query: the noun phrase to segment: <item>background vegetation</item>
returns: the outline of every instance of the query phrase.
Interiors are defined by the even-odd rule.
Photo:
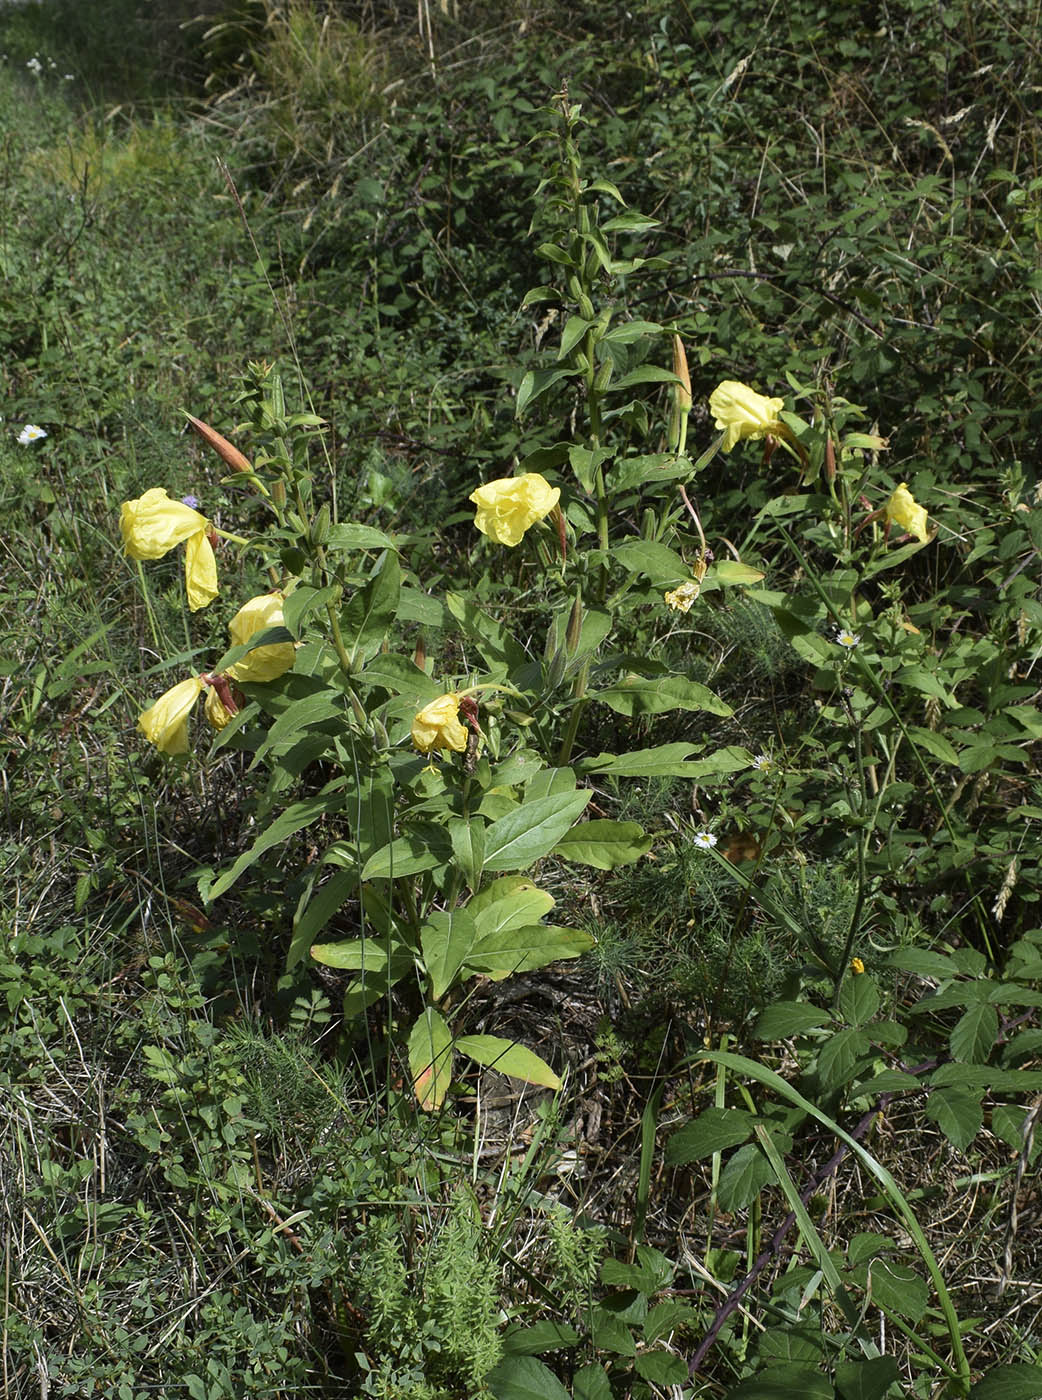
[[[537,1397],[972,1396],[1016,1400],[1042,1395],[1036,1208],[1042,937],[1038,916],[1040,555],[1040,27],[1036,0],[975,4],[643,0],[627,9],[579,4],[224,3],[43,0],[0,13],[0,488],[5,516],[0,666],[4,761],[0,1170],[6,1267],[0,1347],[10,1395]],[[712,444],[709,392],[730,378],[783,398],[808,429],[884,436],[840,461],[841,511],[822,456],[807,471],[754,445],[705,462],[692,489],[711,548],[762,570],[762,587],[711,591],[667,626],[655,575],[637,575],[616,651],[711,687],[729,712],[583,713],[573,756],[603,818],[642,822],[654,845],[614,871],[543,862],[560,920],[596,940],[584,958],[470,992],[469,1020],[533,1046],[566,1080],[557,1097],[469,1068],[436,1113],[418,1109],[396,1049],[396,1014],[345,1017],[343,973],[288,954],[297,910],[327,833],[302,829],[212,904],[203,896],[269,819],[280,790],[233,744],[175,765],[147,747],[135,720],[171,678],[223,646],[223,620],[187,613],[175,558],[141,568],[120,551],[119,505],[154,485],[199,497],[214,523],[245,535],[263,524],[259,503],[222,489],[223,465],[184,429],[186,408],[254,451],[240,396],[248,363],[279,363],[289,400],[328,423],[310,466],[337,519],[392,533],[417,588],[470,598],[540,658],[555,600],[546,575],[477,543],[467,495],[521,463],[565,478],[558,442],[579,442],[588,398],[575,375],[524,391],[525,375],[557,366],[568,298],[525,299],[564,274],[540,249],[565,235],[544,186],[562,159],[547,109],[561,90],[582,107],[581,166],[651,221],[612,234],[614,268],[593,279],[618,323],[663,325],[682,333],[692,376],[691,456]],[[618,779],[581,768],[592,756],[684,743],[699,756],[742,750],[771,764]],[[618,458],[669,452],[669,376],[641,384],[608,428]],[[931,513],[931,544],[909,552],[865,520],[904,481]],[[467,672],[476,643],[443,612],[407,648],[437,676]],[[247,557],[224,552],[221,588],[245,596],[267,585]],[[642,534],[647,489],[613,504],[613,538]],[[671,364],[669,341],[648,331],[618,372]],[[327,773],[296,772],[291,795],[312,793]],[[859,636],[848,655],[832,642],[841,623]]]

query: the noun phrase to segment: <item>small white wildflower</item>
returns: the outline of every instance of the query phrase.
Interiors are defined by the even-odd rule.
[[[851,649],[857,646],[860,641],[860,635],[842,627],[837,630],[835,641],[841,646],[847,649]]]
[[[774,768],[773,760],[770,756],[763,754],[758,754],[753,758],[751,767],[755,770],[765,773],[769,772]]]
[[[42,71],[42,64],[38,58],[34,57],[26,61],[26,66],[29,71],[38,76]]]
[[[40,427],[34,424],[28,424],[23,427],[20,433],[17,440],[20,445],[27,445],[33,441],[45,439],[48,435],[46,431]]]
[[[697,848],[704,849],[711,849],[717,845],[717,836],[708,830],[701,830],[694,835],[693,839],[693,843]]]

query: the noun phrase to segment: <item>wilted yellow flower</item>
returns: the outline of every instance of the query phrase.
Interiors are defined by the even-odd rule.
[[[710,411],[714,416],[716,428],[725,434],[722,450],[727,453],[741,440],[762,438],[770,434],[777,436],[786,432],[785,427],[777,416],[784,405],[784,399],[764,397],[747,386],[735,381],[723,381],[712,393],[709,403]]]
[[[207,691],[204,709],[206,718],[213,729],[220,731],[225,727],[232,717],[232,712],[227,709],[218,690],[215,686],[211,686]]]
[[[162,752],[172,755],[179,755],[188,752],[187,723],[190,713],[204,686],[202,678],[193,677],[179,683],[163,694],[154,705],[140,715],[138,725],[148,740]]]
[[[499,543],[512,547],[518,544],[529,527],[549,514],[559,500],[560,490],[553,487],[538,473],[527,473],[517,477],[494,480],[476,489],[469,498],[478,508],[474,524],[477,529]]]
[[[468,732],[459,719],[458,714],[461,696],[454,694],[444,694],[431,702],[418,712],[412,723],[411,734],[413,744],[421,753],[428,754],[437,749],[447,749],[462,753],[467,747]]]
[[[679,585],[675,590],[667,591],[664,596],[665,603],[672,609],[687,614],[700,594],[701,585],[700,581],[692,579]]]
[[[907,533],[913,535],[922,543],[928,540],[927,510],[917,503],[905,483],[901,483],[893,492],[884,509],[884,514],[888,523],[895,524]]]
[[[295,645],[289,641],[257,647],[227,669],[226,675],[238,682],[268,682],[276,679],[293,668],[295,657]],[[280,591],[255,597],[247,602],[228,624],[233,646],[245,645],[256,635],[271,628],[284,626],[283,606],[284,596]]]
[[[179,501],[172,500],[163,487],[148,489],[140,498],[123,503],[120,516],[120,528],[126,554],[132,558],[140,560],[161,558],[179,543],[186,543],[186,582],[190,610],[196,611],[208,605],[218,593],[215,555],[208,536],[210,524],[199,512]]]
[[[862,960],[858,957],[854,957],[851,961],[850,966],[850,971],[855,975],[863,974],[865,970],[865,966]]]

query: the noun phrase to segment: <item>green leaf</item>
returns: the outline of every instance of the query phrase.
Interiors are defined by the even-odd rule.
[[[551,895],[537,888],[527,876],[510,875],[501,877],[472,897],[465,907],[474,920],[477,932],[482,938],[510,929],[535,924],[555,906],[555,900]]]
[[[845,1021],[854,1026],[862,1026],[869,1022],[879,1009],[880,997],[878,987],[874,979],[866,973],[848,975],[842,984],[838,1006],[840,1014]]]
[[[437,1010],[427,1007],[411,1029],[408,1045],[409,1063],[413,1090],[421,1108],[425,1110],[435,1110],[441,1108],[451,1080],[452,1056],[452,1035],[446,1023]]]
[[[927,1116],[936,1123],[959,1151],[964,1151],[976,1136],[983,1122],[983,1115],[979,1097],[954,1087],[933,1088],[926,1105]]]
[[[634,1366],[639,1375],[646,1381],[663,1385],[680,1385],[688,1380],[688,1369],[682,1358],[666,1350],[650,1350],[638,1353],[634,1361]]]
[[[629,573],[647,576],[656,587],[669,587],[692,577],[692,570],[680,555],[665,545],[652,541],[637,539],[624,541],[610,551],[610,558],[619,564]]]
[[[352,596],[341,610],[339,621],[344,643],[353,668],[357,668],[379,651],[397,614],[400,588],[400,568],[396,552],[388,551],[384,556],[378,572],[359,590]]]
[[[591,1363],[581,1368],[575,1374],[573,1384],[573,1400],[612,1400],[611,1386],[603,1367]]]
[[[551,369],[531,370],[525,374],[519,387],[515,412],[519,417],[528,406],[550,390],[554,385],[563,379],[576,376],[578,371],[569,367]]]
[[[591,758],[580,760],[577,766],[582,773],[610,774],[620,777],[680,777],[701,778],[743,770],[750,766],[753,756],[748,750],[731,745],[706,758],[694,760],[687,757],[698,746],[688,743],[672,743],[620,755],[603,753]]]
[[[533,1355],[547,1351],[575,1346],[580,1340],[580,1334],[568,1325],[550,1321],[544,1321],[525,1326],[518,1326],[508,1329],[503,1335],[503,1347],[506,1355]]]
[[[785,1039],[828,1024],[831,1018],[829,1013],[806,1003],[782,1001],[768,1007],[758,1018],[754,1032],[755,1037],[762,1040],[774,1040]]]
[[[712,576],[721,586],[746,586],[758,582],[764,578],[764,572],[753,567],[734,560],[721,560],[710,567],[708,578]]]
[[[773,1180],[774,1176],[771,1166],[760,1148],[754,1143],[739,1148],[723,1168],[717,1184],[717,1202],[720,1209],[729,1213],[743,1209],[753,1201],[763,1187]]]
[[[479,816],[469,818],[453,818],[447,823],[454,857],[466,879],[470,890],[475,892],[479,883],[484,860],[484,839],[485,823]]]
[[[485,832],[485,869],[490,872],[524,869],[549,853],[586,807],[592,795],[589,790],[557,794],[525,804],[491,824]]]
[[[485,1378],[484,1384],[489,1388],[496,1400],[572,1400],[568,1392],[560,1382],[542,1362],[532,1356],[507,1356]]]
[[[325,542],[325,549],[357,550],[362,549],[375,550],[395,548],[393,540],[381,530],[366,525],[350,523],[332,526]]]
[[[834,1400],[834,1391],[827,1379],[814,1369],[798,1365],[774,1366],[747,1380],[727,1393],[726,1400],[792,1400],[797,1397],[801,1400]]]
[[[945,763],[955,766],[959,766],[959,756],[949,740],[939,733],[919,726],[908,726],[907,733],[909,738],[916,747],[924,749],[934,757]]]
[[[607,392],[614,392],[640,385],[652,383],[680,383],[678,377],[670,370],[650,365],[642,365],[608,386]]]
[[[397,940],[390,942],[384,939],[362,938],[327,944],[314,944],[310,951],[313,959],[325,965],[343,970],[362,971],[376,975],[397,964],[407,967],[413,966],[414,959],[410,950]]]
[[[346,722],[346,714],[342,697],[331,691],[321,691],[292,702],[270,727],[263,741],[254,754],[251,767],[255,766],[270,753],[277,753],[286,749],[293,738],[303,730],[334,721],[342,728]]]
[[[744,1143],[753,1135],[754,1115],[744,1110],[730,1108],[710,1107],[672,1136],[667,1146],[665,1157],[669,1165],[680,1165],[704,1158]]]
[[[444,866],[451,857],[451,849],[444,829],[432,823],[417,824],[416,828],[378,849],[366,862],[361,873],[362,880],[399,878]]]
[[[897,1260],[877,1257],[852,1270],[852,1276],[869,1294],[878,1305],[914,1323],[919,1321],[926,1312],[929,1301],[929,1290],[926,1282],[907,1265]]]
[[[357,685],[380,687],[395,695],[400,695],[417,705],[421,706],[436,698],[442,693],[437,684],[408,658],[389,653],[378,653],[355,678]]]
[[[462,595],[450,592],[445,594],[445,603],[451,616],[457,621],[467,636],[475,643],[486,662],[491,668],[502,667],[511,672],[519,669],[527,662],[524,652],[499,622]]]
[[[613,1312],[604,1307],[598,1306],[592,1309],[590,1320],[592,1342],[597,1349],[633,1358],[636,1354],[636,1346],[631,1332],[622,1319]]]
[[[324,608],[338,596],[337,585],[330,585],[320,589],[308,584],[299,583],[283,602],[283,616],[286,627],[295,638],[299,638],[304,620],[313,613]]]
[[[891,1385],[900,1378],[900,1368],[895,1358],[886,1355],[859,1360],[838,1363],[835,1373],[835,1385],[843,1400],[883,1400]]]
[[[594,945],[594,936],[582,930],[551,925],[536,924],[510,927],[482,937],[465,958],[465,970],[468,975],[483,975],[497,981],[518,973],[537,969],[555,961],[579,957]]]
[[[566,322],[561,334],[561,342],[558,354],[558,360],[564,359],[585,336],[588,331],[596,325],[596,321],[590,321],[576,315],[571,315]]]
[[[576,824],[560,839],[554,853],[564,859],[588,865],[601,870],[612,870],[618,866],[635,862],[653,846],[653,838],[644,834],[643,830],[636,822],[619,822],[602,818]]]
[[[986,1063],[996,1043],[999,1019],[996,1007],[989,1003],[981,1003],[968,1008],[953,1029],[949,1038],[949,1045],[953,1059],[979,1064]]]
[[[649,716],[674,710],[699,711],[726,717],[733,713],[730,707],[706,687],[679,676],[669,676],[647,679],[631,673],[615,684],[598,691],[590,691],[591,698],[606,704],[614,711],[630,717]]]
[[[347,781],[346,777],[340,777],[331,781],[315,796],[291,805],[258,837],[251,847],[238,858],[229,870],[220,876],[203,896],[207,903],[212,902],[233,885],[238,879],[259,857],[324,816],[342,809],[344,801],[343,790]]]
[[[818,1052],[817,1071],[824,1085],[831,1090],[847,1083],[853,1075],[857,1058],[869,1049],[869,1042],[862,1031],[854,1027],[845,1027],[835,1033],[822,1044]]]
[[[292,936],[286,962],[287,971],[297,965],[307,954],[316,936],[339,910],[347,900],[358,893],[359,881],[354,871],[340,870],[335,873],[313,894],[299,905],[294,919]]]
[[[420,928],[420,939],[424,960],[431,983],[431,997],[438,1001],[453,983],[465,959],[477,940],[474,921],[464,908],[448,911],[437,911],[428,916]]]
[[[535,1053],[513,1041],[490,1035],[474,1035],[459,1038],[456,1043],[456,1049],[478,1063],[529,1083],[556,1090],[562,1086],[558,1075]]]
[[[1019,1362],[994,1367],[973,1386],[970,1392],[970,1400],[1038,1400],[1042,1395],[1042,1367],[1024,1362]]]

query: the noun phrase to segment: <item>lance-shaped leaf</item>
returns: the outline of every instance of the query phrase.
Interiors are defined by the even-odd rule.
[[[558,842],[554,853],[566,859],[588,865],[601,870],[611,870],[621,865],[634,862],[649,850],[653,843],[653,838],[646,835],[640,825],[634,822],[620,822],[604,819],[596,819],[573,826]]]
[[[464,908],[450,911],[438,911],[430,915],[420,928],[420,939],[424,960],[431,983],[430,993],[434,1000],[439,1000],[453,983],[465,959],[478,939],[473,919]]]
[[[452,1036],[447,1024],[435,1009],[427,1008],[413,1025],[408,1044],[409,1063],[414,1092],[421,1108],[430,1111],[441,1107],[451,1080],[452,1058]]]
[[[521,972],[534,970],[555,961],[581,956],[594,945],[594,938],[586,931],[551,925],[523,925],[499,930],[480,939],[466,955],[462,970],[465,975],[481,974],[497,981]]]
[[[492,872],[524,869],[549,853],[582,812],[593,795],[589,790],[575,792],[562,792],[524,804],[491,824],[485,832],[485,869]]]
[[[604,703],[617,712],[630,717],[649,716],[673,710],[700,711],[722,716],[732,715],[731,707],[704,686],[675,675],[649,679],[630,673],[613,685],[592,693],[590,697]]]
[[[478,1063],[529,1083],[557,1090],[562,1086],[558,1075],[535,1053],[513,1041],[490,1035],[475,1035],[459,1038],[456,1043],[456,1049]]]

